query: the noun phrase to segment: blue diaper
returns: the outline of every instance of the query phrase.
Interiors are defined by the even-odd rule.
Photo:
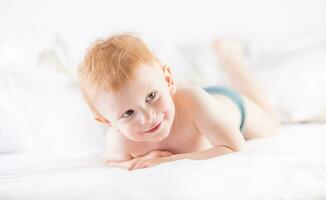
[[[244,127],[246,119],[246,111],[243,98],[240,95],[240,94],[235,91],[231,89],[226,87],[221,87],[212,86],[208,87],[202,88],[206,91],[211,94],[221,94],[226,96],[230,98],[236,105],[239,109],[241,117],[240,130],[243,134],[244,132]]]

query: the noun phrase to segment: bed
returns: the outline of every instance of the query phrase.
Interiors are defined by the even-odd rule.
[[[60,62],[45,54],[61,56],[62,48],[51,46],[49,42],[41,41],[44,47],[34,51],[48,59],[36,56],[38,63],[30,63],[29,70],[22,69],[20,63],[8,62],[2,65],[0,76],[1,97],[0,102],[0,148],[0,200],[27,200],[60,199],[64,200],[87,199],[97,200],[106,199],[308,199],[326,199],[326,132],[324,98],[321,92],[323,78],[325,47],[323,34],[313,40],[314,48],[307,52],[305,47],[300,59],[280,60],[276,51],[268,57],[273,59],[278,67],[272,66],[264,59],[264,68],[257,67],[264,54],[260,55],[253,64],[252,70],[257,74],[266,88],[273,104],[277,109],[283,125],[280,133],[270,137],[248,141],[248,148],[244,151],[207,160],[196,161],[192,160],[181,160],[145,169],[130,171],[106,166],[103,161],[103,153],[105,149],[104,136],[105,128],[90,120],[91,116],[83,101],[75,81],[75,77],[65,66],[57,63],[64,63],[64,56]],[[207,66],[207,70],[212,70],[210,56],[199,54],[195,60],[186,59],[191,53],[184,51],[185,60],[171,61],[180,66],[188,65],[192,68],[181,67],[174,69],[180,78],[178,84],[211,85],[209,73],[194,73],[204,69],[197,66]],[[281,88],[288,80],[292,80],[298,87]],[[203,52],[209,51],[202,46],[195,51]],[[216,82],[223,85],[223,77],[219,77]],[[311,84],[303,84],[301,78],[305,78]],[[292,54],[291,49],[286,52],[282,51],[282,55]],[[320,90],[311,90],[320,84]],[[309,90],[309,97],[302,96]],[[313,67],[315,71],[306,70]],[[190,74],[201,74],[196,77]],[[301,36],[297,41],[303,41]],[[177,54],[181,52],[170,50]],[[293,98],[288,98],[286,92]],[[190,75],[183,77],[179,74]]]
[[[322,1],[294,5],[290,1],[279,4],[270,2],[263,5],[257,1],[253,1],[258,7],[247,12],[253,5],[239,2],[238,9],[234,9],[234,4],[227,1],[217,1],[218,6],[207,0],[204,6],[206,11],[196,17],[198,5],[189,1],[188,6],[193,12],[186,13],[178,18],[185,2],[159,3],[163,10],[169,10],[169,15],[158,15],[147,10],[142,16],[137,16],[133,8],[142,4],[134,3],[130,8],[119,2],[114,6],[123,8],[136,15],[125,16],[117,23],[112,15],[120,17],[118,9],[107,14],[107,6],[93,7],[97,3],[81,2],[77,6],[70,2],[52,3],[40,1],[39,4],[49,4],[44,10],[44,19],[27,15],[35,4],[25,3],[26,8],[0,6],[6,17],[0,19],[5,21],[0,44],[0,200],[84,200],[130,199],[134,200],[177,199],[326,199],[326,78],[326,33],[325,14]],[[171,66],[178,85],[195,85],[201,87],[210,86],[215,84],[226,85],[228,80],[218,66],[218,61],[211,48],[211,40],[218,32],[231,39],[238,39],[246,43],[246,54],[250,69],[261,82],[272,105],[276,110],[282,123],[281,131],[271,137],[252,140],[248,141],[247,148],[243,151],[206,160],[180,160],[145,169],[130,171],[106,166],[103,161],[103,155],[106,147],[104,139],[106,128],[91,120],[92,116],[83,100],[77,85],[76,67],[90,42],[96,38],[107,33],[107,29],[121,30],[122,24],[128,24],[123,28],[140,27],[149,35],[142,35],[152,51],[161,59]],[[21,15],[31,20],[38,18],[34,23],[21,24]],[[10,24],[20,24],[23,30],[12,29]],[[90,7],[97,11],[93,16],[86,15]],[[153,20],[160,23],[152,23],[146,14],[152,14]],[[255,21],[258,14],[265,23]],[[83,23],[75,23],[76,18],[83,19]],[[244,19],[239,23],[237,16],[241,15]],[[157,9],[156,5],[144,4],[148,6]],[[198,27],[197,32],[192,31],[194,26]],[[261,15],[261,11],[266,11],[267,15]],[[7,23],[6,19],[11,19],[13,23]],[[216,29],[212,28],[212,23],[216,23]],[[37,27],[42,27],[40,31],[35,31]],[[57,16],[57,10],[63,11]],[[16,16],[14,11],[22,14]],[[108,19],[105,22],[97,19]],[[105,4],[97,0],[99,5]],[[306,16],[301,13],[311,13]]]
[[[24,155],[4,155],[0,157],[0,199],[7,200],[14,200],[18,199],[31,200],[44,199],[53,200],[62,199],[66,200],[85,199],[99,200],[110,199],[217,199],[326,199],[326,124],[297,124],[284,126],[281,133],[272,137],[248,142],[248,150],[204,161],[182,160],[142,170],[128,171],[116,168],[109,168],[101,163],[101,155],[96,154],[86,157],[63,159],[51,159],[31,157]]]

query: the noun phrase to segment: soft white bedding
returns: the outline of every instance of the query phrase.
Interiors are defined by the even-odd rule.
[[[90,199],[94,200],[121,199],[160,199],[164,200],[169,199],[326,199],[326,124],[297,124],[284,126],[280,134],[267,138],[248,141],[248,147],[245,151],[202,161],[184,160],[168,163],[151,168],[132,171],[127,171],[120,169],[107,167],[101,163],[101,155],[87,157],[62,159],[46,158],[42,159],[21,154],[9,154],[0,156],[0,200],[7,200],[59,200],[73,200]]]
[[[326,199],[326,124],[312,124],[326,122],[326,78],[326,39],[325,0],[303,1],[238,1],[154,1],[105,1],[101,0],[83,1],[24,1],[0,1],[1,18],[0,47],[0,200],[47,200],[160,199]],[[270,138],[250,141],[246,151],[203,161],[182,160],[143,170],[129,171],[107,168],[101,161],[101,154],[104,150],[104,128],[94,122],[76,86],[77,74],[76,68],[84,55],[86,47],[97,38],[117,31],[131,31],[151,33],[154,41],[147,41],[159,59],[172,66],[177,83],[204,86],[215,84],[225,84],[226,80],[218,66],[215,53],[211,50],[211,41],[216,37],[228,37],[241,40],[248,44],[246,53],[251,69],[261,81],[271,102],[284,123],[307,122],[311,124],[286,125],[280,134]],[[162,12],[158,15],[157,8]]]

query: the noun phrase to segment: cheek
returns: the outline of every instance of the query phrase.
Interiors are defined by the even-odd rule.
[[[172,115],[174,112],[174,104],[171,98],[164,98],[166,99],[162,99],[158,104],[159,109],[160,111],[165,113],[169,115]],[[172,116],[167,116],[170,117]]]
[[[174,104],[171,97],[169,95],[168,97],[162,98],[159,104],[160,104],[160,105],[163,109],[170,110],[174,107]]]
[[[125,123],[121,124],[118,128],[120,128],[118,129],[125,133],[128,133],[132,130],[134,130],[135,126],[133,122],[128,122],[130,123]]]
[[[139,135],[138,133],[139,127],[137,123],[136,122],[132,122],[130,123],[129,123],[125,125],[121,126],[121,127],[120,131],[122,135],[123,135],[130,140],[135,141],[141,141],[142,139]]]
[[[117,127],[123,135],[127,136],[131,136],[135,133],[137,132],[138,128],[137,123],[135,121],[131,121],[133,122],[123,123],[118,126]]]

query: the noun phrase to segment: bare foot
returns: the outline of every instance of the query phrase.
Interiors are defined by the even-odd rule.
[[[237,63],[238,62],[243,62],[244,60],[244,55],[246,47],[244,44],[233,40],[221,39],[216,39],[213,43],[213,48],[217,55],[223,66],[224,67],[229,67],[227,66],[231,64],[233,65]]]

